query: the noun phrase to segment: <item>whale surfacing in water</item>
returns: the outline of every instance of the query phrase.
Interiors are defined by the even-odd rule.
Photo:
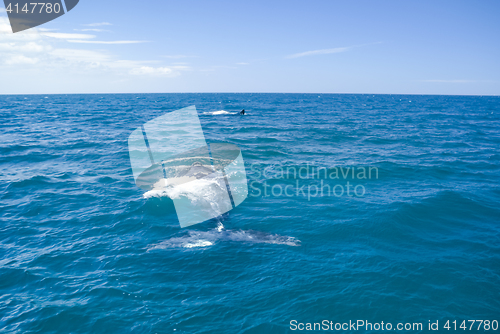
[[[242,203],[248,195],[248,188],[245,167],[241,150],[235,145],[227,143],[206,143],[202,128],[197,113],[196,108],[193,106],[162,115],[150,121],[133,131],[128,140],[130,159],[136,185],[146,191],[145,198],[158,195],[170,197],[173,201],[181,227],[185,227],[203,222],[221,215],[231,210]]]

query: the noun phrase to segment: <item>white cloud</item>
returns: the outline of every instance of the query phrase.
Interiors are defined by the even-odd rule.
[[[101,51],[86,50],[72,49],[64,49],[56,49],[50,52],[49,54],[54,57],[58,58],[61,60],[73,62],[101,63],[111,62],[113,59],[113,57],[106,53]]]
[[[130,44],[145,43],[146,41],[103,41],[99,41],[79,40],[71,40],[71,39],[67,41],[71,43],[91,44],[106,44],[110,45],[115,44]]]
[[[9,23],[8,19],[4,17],[5,18],[0,17],[0,36],[3,34],[9,33],[12,34],[12,30]]]
[[[111,26],[112,24],[108,22],[102,22],[100,23],[95,23],[87,24],[83,24],[83,26],[88,26],[92,27],[101,26]]]
[[[154,76],[170,76],[170,77],[179,75],[181,71],[191,70],[191,68],[187,66],[182,66],[162,67],[140,66],[142,67],[133,68],[129,73],[133,75]]]
[[[346,52],[355,48],[371,45],[377,44],[381,44],[383,42],[377,42],[373,43],[344,47],[341,47],[328,49],[324,49],[308,51],[294,54],[286,56],[285,58],[291,59],[296,58],[298,58],[306,56],[319,55],[330,54]]]
[[[478,82],[475,80],[422,80],[422,82],[440,83],[471,83]]]
[[[297,58],[307,56],[316,55],[329,54],[345,52],[353,48],[354,47],[341,47],[337,48],[327,49],[316,50],[299,53],[293,54],[286,57],[287,58],[291,59],[293,58]]]
[[[169,75],[174,71],[170,68],[166,67],[158,67],[156,68],[147,66],[144,66],[130,70],[130,74],[137,75],[158,75],[160,76]]]
[[[91,39],[96,37],[95,35],[85,34],[63,33],[51,32],[47,29],[43,28],[35,28],[27,30],[14,34],[13,34],[11,29],[10,24],[7,18],[0,17],[0,42],[4,41],[13,42],[19,42],[33,40],[42,40],[46,37],[56,39]]]
[[[76,31],[89,32],[87,31],[98,32],[112,32],[109,30],[101,29],[91,28],[88,28],[84,29],[73,29]]]
[[[5,61],[6,64],[9,65],[19,65],[34,64],[38,63],[39,59],[37,58],[30,58],[23,55],[16,54],[18,55],[9,56]]]
[[[183,65],[175,65],[177,66],[172,66],[173,69],[183,71],[187,71],[191,70],[191,67]]]
[[[237,69],[237,67],[233,66],[219,65],[216,65],[212,66],[212,68],[217,69]]]
[[[49,32],[45,29],[31,29],[31,30],[16,34],[15,35],[11,33],[10,27],[7,23],[3,24],[0,20],[0,33],[4,32],[10,36],[3,36],[8,39],[38,39],[41,37],[47,37],[57,39],[61,39],[71,43],[101,44],[106,44],[110,45],[117,44],[132,44],[143,43],[147,41],[131,41],[127,40],[117,41],[98,41],[92,40],[97,36],[89,34],[67,33],[63,33]],[[0,38],[1,41],[1,35]]]
[[[88,43],[107,45],[114,44],[122,44],[141,43],[146,41],[100,41],[92,40],[97,36],[88,34],[53,32],[44,31],[39,28],[35,28],[14,34],[12,32],[7,18],[0,17],[0,72],[3,76],[9,73],[17,73],[23,71],[32,77],[45,76],[49,73],[54,77],[68,78],[72,74],[101,77],[105,76],[119,81],[125,79],[133,77],[165,78],[178,76],[183,72],[191,70],[188,64],[181,63],[170,66],[163,66],[160,61],[142,60],[126,60],[106,50],[85,49]],[[72,43],[86,43],[86,44],[67,44]],[[24,71],[29,68],[29,72]],[[76,47],[67,47],[72,45]]]
[[[5,52],[13,52],[34,53],[39,53],[45,51],[49,51],[50,49],[51,48],[46,45],[45,45],[35,42],[29,42],[24,44],[18,43],[0,43],[0,51]]]
[[[95,35],[83,34],[63,33],[42,32],[41,32],[41,35],[53,38],[62,39],[91,39],[96,37]]]
[[[196,58],[197,56],[181,55],[166,55],[161,57],[172,59],[190,58]]]
[[[249,63],[244,62],[241,62],[237,63],[237,65],[249,65]]]

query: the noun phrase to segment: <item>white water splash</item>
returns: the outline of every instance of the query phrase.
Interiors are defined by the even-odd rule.
[[[154,197],[168,197],[174,200],[177,199],[186,198],[207,218],[217,217],[228,211],[227,205],[231,205],[227,194],[227,190],[222,176],[223,175],[205,179],[198,179],[194,182],[188,182],[172,186],[160,187],[157,188],[144,193],[143,198],[148,199]]]
[[[239,113],[237,112],[230,112],[223,110],[218,110],[220,111],[205,112],[202,114],[209,115],[235,115]]]
[[[205,240],[200,240],[194,243],[189,243],[183,244],[183,247],[188,248],[205,247],[213,245],[213,243],[209,241]]]

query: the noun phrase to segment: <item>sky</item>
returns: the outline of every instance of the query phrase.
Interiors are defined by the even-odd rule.
[[[500,95],[500,0],[469,1],[383,0],[268,1],[152,0],[135,1],[125,0],[81,0],[73,10],[53,21],[29,30],[13,34],[4,7],[0,7],[0,94],[135,93],[208,92],[356,93],[401,94]]]

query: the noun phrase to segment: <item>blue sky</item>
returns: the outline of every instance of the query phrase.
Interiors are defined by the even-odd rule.
[[[65,15],[40,27],[15,34],[11,32],[5,11],[0,12],[0,94],[60,93],[177,92],[291,92],[500,95],[500,1],[389,1],[195,1],[172,1],[80,0],[79,5]]]

